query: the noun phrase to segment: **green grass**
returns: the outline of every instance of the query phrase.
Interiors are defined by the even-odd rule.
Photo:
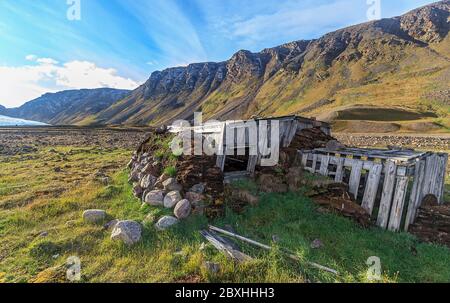
[[[75,256],[81,258],[82,282],[176,282],[180,281],[253,282],[366,282],[367,260],[370,256],[380,256],[384,282],[450,282],[450,252],[448,248],[419,242],[415,237],[404,233],[399,234],[382,231],[376,228],[362,229],[351,221],[334,214],[319,214],[314,203],[300,193],[276,194],[263,194],[259,206],[248,208],[240,215],[227,211],[225,217],[210,223],[220,227],[230,225],[240,234],[273,246],[273,250],[269,252],[242,244],[242,250],[255,259],[244,264],[236,264],[207,244],[204,250],[199,249],[204,241],[198,231],[209,224],[204,217],[194,216],[182,222],[173,229],[158,233],[151,224],[144,225],[143,240],[133,248],[110,240],[110,233],[99,226],[84,224],[80,216],[85,209],[96,208],[105,209],[110,218],[127,219],[141,221],[149,214],[156,218],[171,213],[167,210],[148,206],[142,207],[140,202],[132,196],[131,186],[127,183],[128,173],[119,168],[132,152],[97,153],[93,150],[78,150],[66,155],[72,166],[69,176],[86,174],[94,167],[102,167],[111,162],[118,163],[117,168],[110,172],[113,181],[107,186],[94,182],[88,177],[71,186],[51,169],[54,155],[44,149],[37,158],[24,164],[18,159],[2,163],[0,205],[0,282],[64,281],[64,265],[68,257]],[[60,178],[58,186],[67,186],[61,194],[35,195]],[[32,169],[30,178],[24,178],[26,167],[40,166],[40,157],[48,158],[48,170],[42,172]],[[337,276],[307,266],[306,261],[319,263],[339,271],[341,275]],[[202,267],[204,261],[220,262],[221,271],[213,276]],[[295,262],[288,259],[281,253],[280,248],[286,248],[295,252],[303,261]],[[256,187],[250,180],[237,186],[256,192]],[[309,246],[314,239],[320,239],[324,245],[321,249],[313,249]],[[278,244],[272,243],[273,234],[280,239]],[[24,205],[19,197],[28,197],[29,201]],[[43,231],[49,232],[47,237],[38,236]],[[6,203],[11,200],[16,203]]]

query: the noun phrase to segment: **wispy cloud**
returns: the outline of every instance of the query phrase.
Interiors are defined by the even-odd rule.
[[[122,6],[138,20],[148,36],[149,43],[151,40],[159,50],[158,55],[161,58],[157,61],[162,61],[169,65],[179,65],[188,62],[205,61],[208,57],[200,39],[196,29],[189,18],[173,0],[158,0],[154,1],[138,0],[132,1],[121,1]]]
[[[26,59],[33,62],[31,64],[16,67],[6,66],[0,66],[0,100],[0,104],[9,107],[16,107],[47,92],[54,92],[69,89],[94,88],[107,87],[113,88],[130,89],[136,88],[139,84],[134,80],[120,76],[115,69],[98,67],[95,63],[84,61],[73,61],[60,64],[55,60],[51,58],[38,58],[33,55],[28,55]]]

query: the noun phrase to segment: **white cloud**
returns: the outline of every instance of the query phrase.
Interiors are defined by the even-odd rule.
[[[111,68],[103,68],[98,66],[94,63],[86,61],[73,61],[60,64],[56,60],[49,58],[38,58],[32,55],[30,55],[25,58],[30,61],[35,61],[31,64],[17,67],[7,66],[0,66],[0,104],[9,107],[17,107],[28,101],[38,97],[47,92],[53,92],[70,89],[93,88],[105,87],[127,89],[134,89],[140,84],[131,79],[119,76],[116,70]]]

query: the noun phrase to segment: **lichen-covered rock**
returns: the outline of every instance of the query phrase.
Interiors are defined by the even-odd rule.
[[[175,216],[179,219],[183,219],[188,217],[190,215],[191,211],[191,204],[188,199],[184,199],[177,203],[177,204],[175,207],[174,212]]]
[[[203,194],[205,190],[205,185],[204,183],[201,183],[193,185],[189,191],[195,193],[199,194]]]
[[[173,208],[178,202],[182,200],[182,199],[181,195],[179,191],[170,191],[164,198],[164,207],[169,208]]]
[[[143,194],[143,190],[141,186],[139,186],[141,185],[136,183],[135,185],[134,183],[133,190],[133,195],[138,198],[141,198]]]
[[[143,202],[153,206],[160,206],[164,205],[164,191],[160,190],[152,190],[154,191],[150,191],[144,198],[144,200]]]
[[[177,182],[175,178],[170,178],[166,180],[163,183],[164,190],[169,191],[180,191],[182,190],[182,186]]]
[[[155,228],[162,231],[163,230],[165,230],[178,223],[180,221],[176,218],[171,216],[165,216],[161,218],[160,218],[156,224],[155,223]]]
[[[133,245],[141,240],[142,229],[141,225],[137,222],[130,220],[123,221],[119,221],[114,227],[111,236],[111,240],[119,240],[123,241],[126,245]]]
[[[97,209],[91,209],[83,212],[83,220],[88,223],[94,224],[103,222],[106,218],[106,211]]]
[[[143,190],[149,189],[153,189],[154,185],[156,181],[156,177],[153,177],[155,176],[148,174],[150,175],[144,175],[141,180],[140,182],[140,186],[141,186]]]

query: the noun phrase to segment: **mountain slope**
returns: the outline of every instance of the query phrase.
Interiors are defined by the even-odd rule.
[[[14,108],[10,109],[0,108],[0,113],[12,117],[19,118],[53,124],[63,125],[66,124],[79,124],[85,122],[92,123],[94,120],[90,120],[94,115],[110,106],[117,101],[122,99],[131,92],[127,90],[121,90],[106,88],[94,89],[71,90],[54,93],[48,93],[34,100],[28,102],[18,108]]]
[[[95,121],[99,123],[156,124],[169,123],[174,120],[191,118],[194,111],[202,110],[207,118],[247,118],[253,115],[267,116],[271,115],[296,114],[333,117],[333,112],[338,108],[356,106],[377,106],[388,111],[396,107],[425,116],[417,120],[421,123],[439,123],[450,128],[449,117],[450,51],[449,24],[450,1],[446,0],[423,7],[398,17],[365,23],[330,33],[316,40],[295,42],[253,53],[243,50],[238,52],[228,61],[216,63],[197,63],[153,73],[148,81],[122,100],[96,115]]]

